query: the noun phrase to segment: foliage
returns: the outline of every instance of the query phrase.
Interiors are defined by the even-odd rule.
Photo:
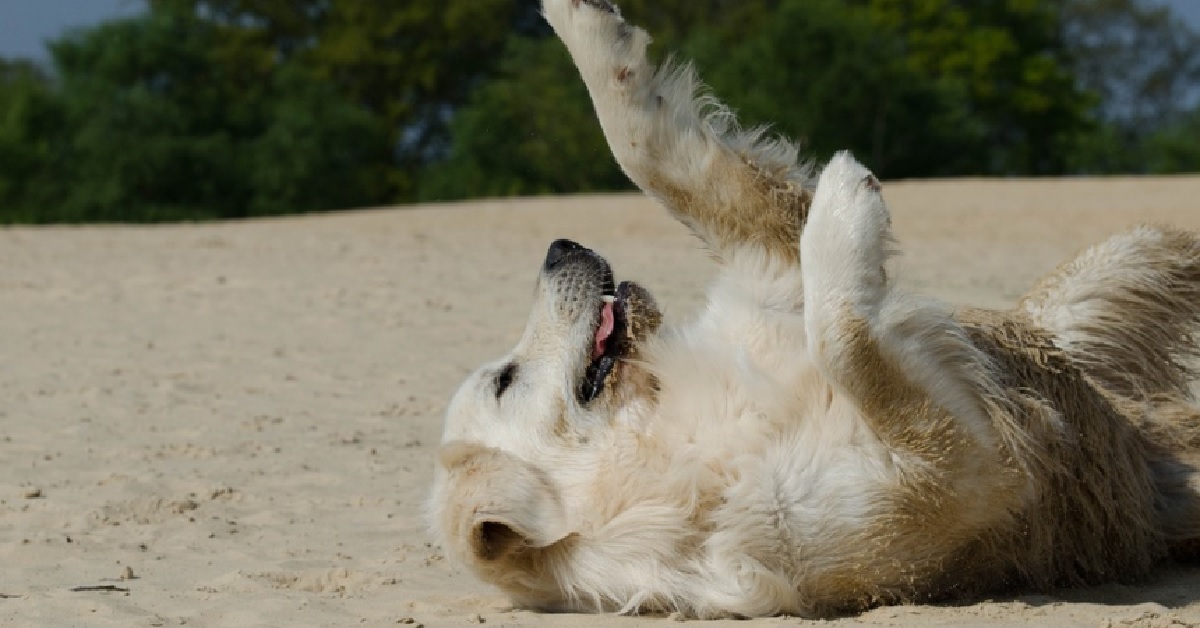
[[[584,88],[566,53],[539,16],[539,0],[147,0],[147,13],[70,34],[50,44],[51,67],[0,58],[0,222],[172,220],[235,217],[428,199],[628,189],[603,140]],[[620,0],[624,15],[655,34],[654,58],[679,49],[746,124],[772,123],[772,131],[801,140],[807,154],[819,160],[848,147],[886,177],[1200,171],[1200,111],[1194,99],[1200,78],[1200,36],[1147,0]]]
[[[1200,38],[1166,8],[1141,0],[1068,0],[1064,16],[1064,25],[1072,50],[1076,75],[1083,86],[1100,96],[1106,118],[1134,131],[1149,132],[1174,121],[1186,113],[1187,105],[1200,81]]]
[[[866,4],[879,24],[901,32],[905,42],[904,60],[917,74],[932,78],[960,95],[968,116],[985,134],[967,160],[950,169],[959,174],[1061,174],[1068,170],[1067,148],[1074,138],[1092,128],[1091,109],[1093,98],[1076,83],[1066,42],[1062,37],[1060,4],[1035,0],[868,0]]]
[[[52,192],[63,180],[52,166],[63,166],[65,112],[46,75],[28,62],[5,62],[0,65],[0,219],[7,216],[9,220],[27,222],[37,219],[37,208],[47,206],[55,201]]]
[[[418,200],[446,200],[482,196],[528,195],[625,189],[630,186],[611,155],[592,110],[588,94],[562,44],[544,26],[512,32],[492,78],[475,90],[465,106],[457,110],[449,126],[449,150],[423,174]],[[707,24],[722,23],[725,28],[750,20],[757,10],[760,14],[768,3],[733,0],[626,0],[620,3],[625,18],[654,32],[659,50],[682,47],[686,34]],[[540,16],[519,9],[517,20],[542,25]],[[521,2],[522,6],[536,9],[537,3]]]
[[[1184,172],[1200,170],[1200,127],[1195,122],[1200,116],[1195,97],[1200,80],[1200,37],[1164,8],[1143,0],[1067,0],[1063,25],[1074,56],[1076,75],[1081,84],[1098,96],[1097,113],[1102,123],[1093,135],[1082,137],[1071,154],[1075,171],[1090,173],[1124,172],[1129,173]]]
[[[538,3],[531,0],[439,0],[435,2],[364,2],[345,0],[332,3],[322,33],[310,56],[310,63],[320,74],[336,82],[345,95],[384,120],[397,147],[397,161],[387,183],[391,193],[410,198],[416,191],[416,172],[448,151],[450,117],[491,74],[515,25],[530,30],[542,29],[537,14]]]
[[[878,28],[865,10],[847,7],[835,0],[783,0],[775,12],[756,23],[753,34],[732,47],[713,32],[699,31],[686,41],[685,55],[695,59],[703,75],[719,97],[738,113],[744,126],[772,124],[773,131],[800,141],[805,154],[824,160],[840,149],[851,149],[883,176],[895,177],[952,174],[957,164],[968,158],[984,136],[983,124],[968,118],[955,91],[906,65],[903,54],[904,39],[893,31]]]
[[[166,11],[106,24],[55,43],[51,46],[58,90],[44,84],[11,91],[34,106],[8,107],[8,132],[23,138],[38,137],[47,147],[33,155],[12,153],[26,168],[0,171],[0,189],[25,189],[6,198],[4,220],[22,220],[59,221],[169,220],[257,215],[354,206],[376,200],[359,180],[374,164],[385,164],[388,152],[373,118],[349,104],[307,69],[288,64],[264,76],[229,77],[215,52],[215,26],[186,13]]]
[[[1146,172],[1157,174],[1172,174],[1188,172],[1196,172],[1200,163],[1200,106],[1187,113],[1174,117],[1173,121],[1155,132],[1146,139],[1144,152],[1146,156]]]
[[[529,195],[618,189],[628,185],[607,147],[582,81],[562,79],[577,72],[557,39],[513,38],[505,54],[498,77],[480,88],[468,105],[457,113],[452,126],[454,142],[448,159],[429,170],[421,190],[421,198],[445,200],[479,196]]]

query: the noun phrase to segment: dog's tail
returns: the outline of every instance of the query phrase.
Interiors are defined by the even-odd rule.
[[[1091,247],[1036,284],[1021,303],[1021,308],[1038,324],[1053,334],[1061,345],[1093,380],[1113,393],[1134,401],[1150,401],[1162,397],[1186,400],[1193,399],[1190,387],[1200,368],[1200,236],[1172,228],[1140,226]]]

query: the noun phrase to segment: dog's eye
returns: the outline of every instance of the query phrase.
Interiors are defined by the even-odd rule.
[[[516,375],[517,367],[515,363],[509,363],[496,375],[495,382],[496,397],[499,398],[512,383]]]

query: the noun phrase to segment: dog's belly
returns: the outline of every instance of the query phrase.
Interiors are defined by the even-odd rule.
[[[729,482],[721,502],[708,519],[713,531],[704,545],[706,562],[713,566],[713,576],[750,603],[759,598],[779,600],[778,595],[766,596],[766,591],[788,591],[796,606],[771,611],[807,612],[813,600],[826,596],[813,588],[831,582],[830,575],[842,571],[846,562],[853,560],[864,539],[881,518],[886,518],[897,479],[890,452],[866,430],[854,412],[837,412],[822,416],[794,417],[796,423],[764,440],[761,452],[729,460],[724,464]]]
[[[939,562],[952,559],[970,536],[988,522],[971,520],[944,542],[929,542],[922,534],[937,527],[927,525],[915,535],[902,522],[916,503],[907,477],[911,470],[903,454],[885,446],[866,422],[855,404],[836,390],[811,361],[791,316],[756,318],[757,341],[711,333],[718,326],[711,317],[702,328],[683,335],[669,352],[659,354],[662,385],[659,412],[645,434],[673,453],[701,463],[696,469],[719,496],[705,500],[709,510],[699,514],[705,531],[699,550],[705,591],[713,607],[751,616],[782,612],[802,614],[835,610],[878,595],[906,597],[936,576]]]
[[[784,612],[808,613],[822,598],[845,597],[845,591],[824,591],[831,582],[842,587],[845,563],[857,561],[863,544],[879,521],[888,518],[899,477],[892,452],[881,443],[849,400],[840,396],[800,353],[787,368],[766,371],[742,354],[738,360],[716,360],[712,352],[687,361],[705,368],[690,371],[695,380],[664,382],[661,411],[669,409],[650,430],[655,437],[692,453],[720,491],[720,498],[711,501],[712,509],[700,516],[709,531],[699,551],[717,606],[739,605],[738,613],[754,615]],[[792,601],[775,609],[780,600]]]

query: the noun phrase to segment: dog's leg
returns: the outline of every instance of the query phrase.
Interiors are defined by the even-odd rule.
[[[991,381],[986,360],[945,308],[934,301],[900,293],[889,285],[884,266],[893,250],[889,216],[878,179],[846,153],[836,155],[821,175],[801,244],[805,324],[810,353],[818,366],[841,392],[851,397],[879,437],[891,448],[943,458],[949,451],[995,451],[995,431],[988,414],[987,389]]]
[[[740,132],[731,113],[711,99],[696,96],[700,85],[691,67],[666,65],[658,68],[645,58],[650,37],[644,30],[626,23],[615,6],[606,0],[543,0],[544,15],[571,54],[590,93],[599,121],[615,158],[631,180],[705,240],[716,255],[725,258],[744,245],[763,248],[784,261],[798,260],[797,243],[812,195],[805,187],[811,175],[809,165],[797,163],[797,150],[785,140],[764,140],[762,131]]]
[[[1191,394],[1189,387],[1200,373],[1200,239],[1197,235],[1182,230],[1144,225],[1114,236],[1091,247],[1039,281],[1022,301],[1020,307],[1032,320],[1055,336],[1057,341],[1086,372],[1110,391],[1130,399],[1151,399],[1159,395],[1187,398]]]

